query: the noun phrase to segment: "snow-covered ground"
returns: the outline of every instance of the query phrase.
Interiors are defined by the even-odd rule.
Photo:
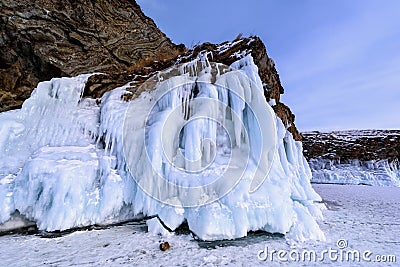
[[[196,241],[188,233],[161,237],[147,232],[145,222],[130,223],[101,230],[79,231],[56,238],[43,238],[33,235],[9,235],[0,237],[0,261],[2,266],[115,266],[119,265],[162,266],[250,266],[254,265],[271,266],[281,265],[278,254],[271,252],[282,250],[281,257],[288,260],[291,265],[307,266],[311,265],[318,266],[322,264],[350,266],[398,266],[400,258],[400,187],[359,186],[351,185],[330,185],[318,184],[313,187],[322,197],[328,208],[324,213],[325,219],[319,224],[326,235],[327,241],[311,241],[304,243],[289,243],[283,236],[273,236],[258,232],[243,238],[229,241],[203,242]],[[397,257],[397,263],[376,263],[377,255],[389,260],[391,254]],[[302,254],[316,252],[317,260],[310,263],[308,259],[302,262]],[[172,247],[164,252],[159,250],[160,241],[168,241]],[[269,256],[264,262],[257,259],[265,257],[266,247],[270,256],[273,255],[273,261]],[[360,253],[361,261],[352,261],[353,253]],[[329,260],[329,249],[333,258],[338,257],[337,261]],[[340,246],[349,245],[342,249],[338,249],[338,240]],[[290,259],[300,257],[299,263]],[[324,254],[324,261],[318,261]],[[363,257],[372,261],[364,262]],[[334,249],[339,251],[336,256]],[[348,255],[350,260],[345,260]]]

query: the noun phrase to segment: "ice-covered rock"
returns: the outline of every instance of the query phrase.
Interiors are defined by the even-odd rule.
[[[321,200],[310,185],[311,172],[302,154],[301,142],[296,142],[263,97],[263,87],[251,55],[241,58],[230,67],[208,62],[207,53],[197,59],[158,74],[152,87],[130,102],[123,101],[127,85],[106,93],[99,101],[80,98],[87,75],[56,79],[40,84],[19,111],[0,113],[1,170],[0,175],[1,222],[7,221],[16,209],[27,218],[36,221],[40,229],[52,231],[129,219],[139,216],[157,216],[162,223],[154,223],[154,219],[148,223],[150,232],[160,232],[160,224],[173,230],[186,221],[192,233],[205,240],[228,239],[246,236],[248,231],[259,230],[285,234],[297,240],[325,239],[316,222],[322,213],[315,202]]]
[[[385,186],[400,186],[400,165],[398,161],[389,161],[388,159],[363,161],[358,159],[352,160],[344,160],[341,162],[337,160],[318,158],[309,159],[309,164],[312,169],[313,176],[312,181],[316,183],[343,184],[355,184]]]

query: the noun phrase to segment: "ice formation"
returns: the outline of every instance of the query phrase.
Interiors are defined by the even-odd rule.
[[[315,220],[321,217],[320,198],[310,186],[311,171],[302,153],[301,143],[295,141],[263,97],[263,87],[251,55],[245,55],[228,68],[209,62],[205,52],[195,60],[159,74],[153,87],[130,102],[125,102],[121,96],[129,93],[124,86],[108,92],[98,101],[81,97],[87,74],[71,78],[59,78],[40,83],[20,110],[0,113],[0,223],[7,222],[16,210],[29,219],[36,222],[40,229],[50,231],[126,220],[141,217],[152,217],[148,224],[150,232],[162,233],[161,226],[173,231],[185,221],[196,236],[204,240],[230,239],[246,236],[249,231],[262,230],[273,233],[282,233],[295,240],[325,239]]]
[[[384,186],[400,186],[400,165],[398,161],[380,160],[373,160],[367,161],[353,160],[344,162],[340,162],[340,160],[335,160],[316,158],[315,159],[311,159],[309,163],[312,170],[313,176],[312,181],[316,183],[347,184],[358,184]]]

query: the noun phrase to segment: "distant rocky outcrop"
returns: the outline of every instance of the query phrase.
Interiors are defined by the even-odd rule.
[[[69,1],[49,0],[28,1],[0,0],[0,112],[20,107],[40,81],[62,76],[72,76],[82,73],[102,72],[89,78],[83,95],[97,98],[107,91],[132,81],[132,91],[137,94],[135,88],[156,72],[178,63],[184,63],[194,58],[201,52],[208,51],[211,60],[229,65],[235,60],[238,53],[250,53],[259,69],[259,73],[264,87],[264,95],[269,102],[273,98],[275,112],[282,120],[297,141],[302,139],[294,124],[295,117],[288,107],[280,102],[280,96],[284,91],[274,62],[268,55],[264,44],[258,37],[244,38],[239,35],[234,41],[217,44],[204,43],[189,51],[184,45],[176,45],[160,31],[152,20],[144,15],[139,6],[132,0],[103,1],[97,2],[86,0]]]
[[[399,160],[400,158],[400,130],[355,130],[353,131],[344,131],[322,132],[315,131],[303,133],[303,142],[304,154],[307,159],[319,158],[344,161],[355,160],[365,161],[374,160],[382,160],[386,159],[390,161]]]
[[[339,182],[342,183],[393,185],[400,186],[400,130],[353,130],[355,131],[311,132],[302,133],[303,137],[303,152],[308,161],[313,173],[313,182],[335,183]]]

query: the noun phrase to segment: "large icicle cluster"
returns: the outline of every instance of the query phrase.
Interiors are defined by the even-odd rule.
[[[140,217],[158,217],[149,220],[149,231],[158,232],[164,225],[172,231],[185,222],[198,237],[205,240],[228,239],[246,236],[248,231],[259,230],[282,233],[296,240],[325,239],[315,220],[321,216],[320,208],[316,202],[321,200],[310,185],[311,172],[302,154],[301,142],[296,142],[262,96],[263,87],[251,55],[244,56],[229,67],[207,61],[207,53],[195,60],[159,74],[153,87],[130,102],[125,102],[121,96],[128,93],[125,86],[106,93],[99,101],[80,98],[87,75],[57,79],[41,83],[20,110],[0,113],[0,223],[8,221],[16,209],[27,218],[36,222],[40,229],[51,231],[96,224],[102,224]]]

